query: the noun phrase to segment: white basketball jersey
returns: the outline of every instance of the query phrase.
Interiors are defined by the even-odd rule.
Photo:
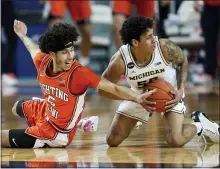
[[[127,79],[127,81],[133,90],[142,92],[147,84],[148,83],[149,83],[151,79],[157,78],[166,80],[167,81],[173,85],[175,89],[177,89],[176,72],[176,70],[172,64],[172,63],[168,64],[163,56],[160,46],[158,38],[155,35],[156,42],[156,46],[150,62],[149,63],[149,64],[144,67],[139,67],[135,62],[131,52],[131,47],[129,44],[121,46],[119,50],[123,59],[125,63],[126,70],[125,71],[125,76]]]

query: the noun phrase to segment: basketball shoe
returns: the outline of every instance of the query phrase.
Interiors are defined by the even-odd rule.
[[[99,117],[97,116],[89,116],[91,117],[86,117],[81,119],[77,125],[77,128],[81,130],[80,131],[85,133],[96,132],[98,127],[99,119]],[[32,97],[32,100],[40,100],[38,101],[42,102],[46,100],[38,97]]]
[[[81,119],[77,125],[77,128],[81,130],[80,131],[84,132],[85,133],[96,132],[98,127],[99,119],[99,117],[97,116],[89,116],[91,117],[86,117]]]
[[[202,131],[197,135],[202,135],[200,134],[207,136],[215,143],[219,143],[220,132],[220,128],[218,124],[214,122],[209,120],[205,114],[205,113],[198,111],[194,111],[192,114],[192,118],[194,122],[200,122],[202,126]]]

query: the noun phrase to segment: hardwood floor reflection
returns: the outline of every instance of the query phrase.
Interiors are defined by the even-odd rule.
[[[62,168],[69,167],[73,168],[78,167],[83,167],[87,168],[92,167],[135,168],[139,167],[143,168],[150,167],[158,168],[169,167],[220,167],[219,162],[219,144],[211,144],[205,145],[202,141],[198,142],[198,137],[196,137],[182,148],[170,148],[165,141],[163,131],[163,126],[160,114],[154,114],[147,125],[142,125],[139,130],[134,130],[131,134],[119,147],[113,148],[108,147],[105,140],[109,128],[115,113],[115,111],[120,102],[118,101],[113,101],[97,96],[87,97],[87,105],[83,116],[97,115],[100,117],[100,121],[98,131],[93,134],[85,134],[78,132],[77,133],[73,142],[67,149],[17,149],[3,148],[1,156],[2,160],[2,167],[17,167],[28,168],[33,167],[42,168],[46,167],[53,168],[57,167]],[[186,122],[190,121],[191,112],[195,110],[205,111],[209,118],[219,123],[219,96],[217,93],[207,94],[191,94],[188,92],[185,101],[187,107]],[[2,97],[2,129],[17,128],[23,128],[27,127],[25,120],[11,114],[11,109],[15,101],[22,97],[18,95],[8,97]],[[29,96],[25,96],[25,98],[30,98]]]

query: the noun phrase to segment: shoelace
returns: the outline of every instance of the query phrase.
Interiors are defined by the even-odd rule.
[[[201,137],[198,141],[199,142],[202,138],[205,143],[206,146],[207,144],[207,142],[205,137],[203,133],[202,132]]]

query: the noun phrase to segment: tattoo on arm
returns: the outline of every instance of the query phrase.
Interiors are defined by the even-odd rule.
[[[178,46],[173,42],[170,40],[166,40],[165,45],[165,46],[167,50],[168,60],[172,62],[177,64],[178,65],[183,63],[185,55],[184,57],[184,55],[182,51],[179,46]]]
[[[183,53],[179,46],[176,45],[176,44],[169,40],[166,40],[165,44],[167,52],[168,60],[172,62],[177,65],[178,65],[177,70],[177,81],[178,89],[180,89],[184,88],[187,78],[188,67],[188,63],[187,58]]]

